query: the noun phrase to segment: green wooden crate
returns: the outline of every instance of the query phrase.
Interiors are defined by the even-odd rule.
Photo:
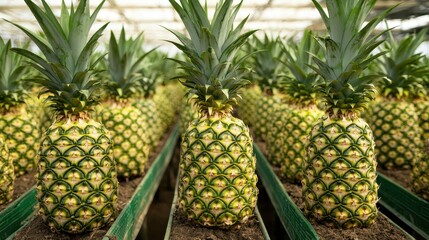
[[[141,182],[136,189],[132,197],[116,219],[104,237],[103,240],[116,239],[126,240],[135,239],[141,228],[143,221],[152,202],[153,198],[170,161],[179,135],[178,126],[176,126],[165,143],[160,153],[157,157]],[[36,192],[34,188],[12,204],[6,209],[0,213],[0,239],[13,239],[16,233],[26,226],[35,216],[34,207],[37,203],[35,196]],[[18,219],[16,216],[20,216]]]
[[[35,187],[33,187],[13,202],[9,204],[9,206],[0,212],[0,239],[5,239],[17,231],[23,226],[24,226],[29,219],[30,215],[31,217],[35,211],[35,207],[37,203],[36,198],[36,192]]]
[[[419,197],[396,183],[381,173],[378,173],[377,181],[380,186],[379,193],[380,200],[379,203],[388,211],[394,215],[404,224],[408,226],[419,235],[425,239],[429,239],[429,202]]]

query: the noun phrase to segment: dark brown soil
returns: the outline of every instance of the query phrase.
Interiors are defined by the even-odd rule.
[[[16,240],[31,240],[35,239],[39,240],[89,240],[102,239],[107,232],[110,226],[107,226],[101,229],[91,232],[82,234],[74,235],[61,232],[54,232],[45,224],[40,216],[35,216],[29,223],[26,227],[19,232],[17,234],[14,238]],[[120,182],[118,198],[117,202],[118,204],[118,215],[126,205],[136,189],[145,176],[143,176],[127,181]],[[145,174],[160,152],[166,141],[170,135],[172,128],[172,126],[164,135],[160,142],[155,150],[153,150],[146,166]]]
[[[367,228],[357,229],[338,229],[329,227],[322,224],[318,224],[314,219],[308,219],[316,231],[319,236],[321,240],[327,239],[331,240],[335,239],[348,240],[367,239],[376,240],[398,240],[407,239],[405,235],[397,228],[392,224],[389,221],[384,215],[379,215],[375,223],[371,226]],[[288,194],[291,198],[294,203],[298,206],[300,210],[304,210],[304,204],[302,198],[302,190],[301,185],[297,184],[292,184],[285,181],[279,176],[280,168],[271,166],[273,170],[282,182],[283,186]],[[265,144],[259,144],[259,141],[257,146],[261,146],[261,150],[266,157],[266,149]]]
[[[14,191],[12,201],[9,202],[4,204],[0,205],[0,211],[4,210],[8,205],[17,199],[22,195],[28,191],[31,187],[35,185],[36,181],[36,170],[32,170],[26,174],[22,175],[21,176],[16,178],[14,182]]]
[[[412,191],[412,181],[411,170],[409,169],[405,169],[399,170],[395,169],[387,170],[379,168],[378,167],[377,171],[383,174],[393,180],[397,183],[405,188],[410,191]]]
[[[236,225],[228,229],[212,228],[207,228],[194,224],[175,212],[171,231],[170,240],[259,240],[264,239],[259,223],[256,217],[251,218],[248,222],[240,225]]]

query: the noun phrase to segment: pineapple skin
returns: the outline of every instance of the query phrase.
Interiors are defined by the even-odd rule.
[[[13,196],[14,188],[15,175],[14,172],[13,160],[9,157],[9,150],[6,145],[4,141],[0,138],[0,205],[11,201]]]
[[[156,148],[163,131],[162,128],[161,119],[158,117],[157,106],[153,98],[145,98],[136,100],[133,104],[136,108],[140,109],[143,118],[142,121],[148,126],[146,129],[147,134],[147,138],[149,142],[149,146],[152,148]]]
[[[283,139],[285,132],[282,130],[284,122],[283,121],[284,116],[289,110],[289,106],[281,102],[277,102],[273,107],[271,121],[268,122],[267,133],[266,145],[267,149],[267,155],[268,159],[271,164],[279,167],[284,159],[284,156],[282,150],[284,148],[284,144]]]
[[[40,142],[39,144],[40,135],[38,123],[34,119],[33,114],[29,113],[22,107],[16,111],[11,111],[0,117],[0,138],[4,139],[9,149],[10,158],[14,161],[14,170],[17,177],[27,173],[35,168],[37,163],[36,160],[37,151],[39,148]]]
[[[182,134],[186,132],[186,130],[191,122],[193,121],[191,120],[197,119],[199,116],[197,109],[190,103],[189,103],[185,100],[183,100],[182,103],[182,109],[180,112],[180,118],[179,125],[180,133]]]
[[[373,106],[373,110],[371,126],[374,131],[374,136],[376,147],[376,153],[378,162],[383,169],[390,169],[394,168],[399,169],[410,169],[412,160],[420,156],[420,150],[422,146],[421,137],[421,131],[418,124],[418,119],[414,105],[404,101],[399,101],[391,100],[378,102]]]
[[[256,105],[259,101],[259,100],[262,96],[262,94],[260,88],[255,86],[253,86],[249,88],[243,89],[241,94],[240,94],[242,98],[237,109],[237,113],[240,118],[249,126],[253,125],[252,124],[254,119],[256,118],[255,113],[256,109]]]
[[[268,128],[269,124],[275,116],[274,117],[275,113],[273,106],[278,105],[281,101],[281,97],[277,94],[270,96],[268,95],[262,96],[257,104],[253,121],[253,129],[255,130],[255,134],[256,136],[264,141],[267,141]]]
[[[118,177],[127,179],[142,176],[144,173],[145,167],[149,157],[150,147],[149,137],[146,130],[148,128],[147,121],[145,121],[144,116],[140,110],[131,104],[115,104],[105,103],[103,109],[100,114],[100,120],[110,132],[114,144],[113,149],[113,155],[116,162]]]
[[[421,138],[423,142],[423,145],[427,145],[429,140],[429,100],[416,100],[418,101],[414,101],[414,105],[418,117],[419,125],[421,129]]]
[[[253,215],[257,200],[258,190],[256,186],[257,178],[255,171],[256,158],[253,154],[253,143],[246,125],[239,119],[229,116],[219,117],[213,116],[194,119],[182,136],[181,149],[181,158],[179,168],[179,211],[190,220],[204,226],[211,226],[224,227],[245,222]]]
[[[113,143],[106,128],[102,124],[92,120],[60,120],[52,125],[46,132],[40,147],[36,191],[36,197],[39,202],[39,213],[45,222],[53,229],[75,234],[98,229],[114,221],[117,211],[118,182],[115,162],[113,158]]]
[[[331,119],[325,116],[317,122],[310,132],[307,150],[307,160],[304,164],[304,177],[302,181],[303,189],[303,197],[305,205],[304,213],[329,226],[346,229],[357,227],[366,227],[374,223],[378,213],[376,204],[378,200],[378,186],[376,182],[376,168],[377,164],[374,152],[374,143],[372,131],[367,123],[361,118],[351,120],[347,119]]]
[[[280,163],[281,169],[281,175],[288,181],[292,183],[299,183],[303,178],[303,163],[306,159],[306,147],[308,143],[308,135],[310,132],[312,127],[319,118],[323,116],[323,112],[314,107],[306,107],[302,108],[297,106],[290,106],[288,111],[283,114],[280,122],[282,122],[282,137],[280,140],[282,148],[280,149],[282,158]]]

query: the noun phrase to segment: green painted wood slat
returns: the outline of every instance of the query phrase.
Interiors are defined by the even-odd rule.
[[[34,185],[30,190],[25,193],[13,202],[9,204],[9,206],[0,212],[0,239],[5,239],[14,233],[18,230],[25,225],[26,221],[35,211],[35,207],[37,203],[36,198],[36,191]]]
[[[140,183],[130,201],[117,218],[110,228],[103,239],[104,240],[115,239],[128,240],[135,239],[143,223],[143,221],[152,202],[154,196],[166,169],[172,157],[179,134],[178,127],[177,125],[166,142],[161,152],[152,165],[141,183]]]
[[[379,204],[394,215],[425,239],[429,239],[429,202],[419,197],[393,181],[389,178],[382,174],[378,173],[377,181],[380,186],[379,191],[379,195],[380,199]]]
[[[254,150],[257,160],[257,172],[277,213],[284,228],[292,240],[299,240],[304,239],[308,240],[319,239],[318,235],[312,226],[294,203],[285,190],[282,184],[273,171],[269,163],[258,147],[254,144]]]

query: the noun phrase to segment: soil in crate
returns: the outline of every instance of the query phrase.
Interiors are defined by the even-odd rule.
[[[36,170],[33,170],[29,172],[16,178],[14,182],[14,188],[13,197],[11,201],[7,203],[0,205],[0,211],[4,210],[7,206],[29,190],[32,187],[36,184]]]
[[[411,170],[409,169],[393,169],[387,170],[379,168],[378,167],[377,171],[383,174],[393,180],[398,184],[402,186],[407,189],[407,190],[412,191],[412,181]]]
[[[45,224],[40,216],[36,216],[20,231],[15,235],[14,240],[31,240],[35,239],[52,240],[98,240],[103,238],[107,232],[111,226],[107,226],[101,229],[86,233],[73,235],[62,232],[54,232]],[[119,185],[119,192],[117,201],[118,205],[118,215],[126,205],[143,179],[144,175],[141,177],[135,178],[131,180],[127,181],[121,181]],[[145,173],[146,173],[160,152],[171,133],[174,127],[170,127],[170,129],[165,133],[157,147],[152,152],[145,168]]]
[[[170,237],[170,240],[201,240],[199,239],[222,240],[230,239],[239,240],[260,240],[264,239],[264,237],[260,227],[260,225],[256,217],[250,218],[245,224],[235,225],[228,229],[212,228],[208,228],[197,225],[188,220],[182,216],[176,211],[173,217],[173,220]]]
[[[390,223],[388,219],[384,216],[380,215],[374,224],[367,228],[345,229],[340,229],[329,227],[325,225],[317,223],[315,219],[310,218],[309,220],[321,240],[328,239],[326,240],[334,239],[351,240],[360,239],[383,240],[400,240],[407,239],[405,235],[394,225]],[[285,181],[280,175],[280,167],[271,166],[276,175],[278,176],[282,183],[284,188],[295,204],[303,212],[304,206],[302,195],[302,188],[300,184],[292,184]],[[265,157],[267,156],[266,147],[262,141],[257,143]]]

